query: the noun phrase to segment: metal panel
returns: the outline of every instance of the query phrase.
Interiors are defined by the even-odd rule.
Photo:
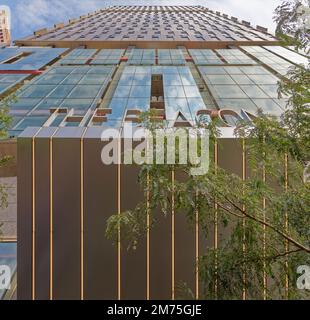
[[[53,244],[53,299],[58,300],[76,300],[80,299],[80,274],[81,270],[80,265],[80,248],[81,242],[80,231],[81,227],[80,220],[81,209],[80,204],[80,149],[81,147],[79,139],[54,137],[53,142],[52,164],[53,170]]]
[[[50,136],[52,136],[56,128],[43,128],[37,136],[35,140],[35,195],[36,193],[35,202],[35,282],[35,296],[36,300],[48,300],[50,297],[50,159],[51,161],[50,152]]]
[[[104,145],[99,139],[84,138],[84,143],[84,299],[117,299],[117,247],[110,241],[106,239],[105,234],[107,219],[112,215],[117,213],[117,165],[104,166],[101,161],[101,150]]]
[[[145,237],[142,236],[136,250],[132,250],[128,251],[125,243],[121,243],[121,299],[131,299],[142,300],[146,299],[146,278],[147,274],[146,251],[146,244]],[[135,166],[121,166],[121,186],[121,212],[135,208],[139,201],[142,201],[144,197],[143,192],[138,182],[139,167]]]
[[[18,164],[18,215],[17,223],[18,239],[17,257],[18,263],[18,299],[23,300],[32,300],[32,195],[32,138],[20,138],[18,141],[18,155],[19,159]]]

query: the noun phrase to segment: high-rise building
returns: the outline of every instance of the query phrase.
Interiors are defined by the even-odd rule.
[[[31,36],[16,42],[22,45],[49,45],[74,47],[85,45],[89,48],[125,48],[129,45],[136,45],[140,48],[154,47],[159,48],[170,48],[176,46],[177,41],[179,46],[186,42],[187,48],[224,48],[229,44],[233,45],[251,42],[259,45],[275,43],[278,41],[262,26],[253,27],[248,21],[240,21],[236,18],[198,6],[136,6],[132,7],[124,6],[113,6],[81,17],[77,19],[72,19],[67,23],[58,23],[51,29],[46,28],[37,31]]]
[[[9,24],[8,15],[6,10],[1,10],[0,8],[0,46],[5,45],[10,45],[11,41],[11,38]]]
[[[0,172],[4,180],[12,184],[12,200],[7,211],[8,216],[13,216],[16,211],[16,174],[18,181],[18,209],[17,234],[14,226],[17,220],[4,220],[4,235],[0,244],[0,254],[8,249],[14,257],[14,245],[18,234],[18,266],[17,285],[19,299],[168,299],[174,297],[177,284],[183,280],[200,298],[199,276],[195,266],[198,257],[207,247],[218,245],[215,240],[202,238],[199,223],[194,230],[188,228],[186,220],[182,215],[158,216],[156,225],[135,252],[128,252],[121,240],[114,246],[104,235],[107,219],[112,215],[132,208],[145,196],[137,184],[138,167],[119,164],[105,165],[101,158],[101,151],[109,142],[109,133],[103,134],[106,129],[117,129],[123,132],[121,143],[133,136],[125,130],[130,123],[137,131],[141,113],[150,109],[155,110],[158,118],[166,122],[168,127],[191,127],[199,122],[219,118],[222,136],[219,140],[216,161],[224,168],[241,175],[246,171],[243,151],[233,134],[236,123],[241,119],[251,121],[259,109],[276,116],[283,114],[288,97],[278,97],[277,84],[291,66],[302,66],[308,62],[306,57],[280,45],[277,39],[264,28],[200,6],[186,6],[172,7],[119,6],[109,7],[53,27],[36,31],[33,35],[14,42],[19,47],[0,49],[0,93],[3,97],[14,91],[17,100],[10,104],[10,113],[13,118],[9,141],[3,142],[0,151],[18,155],[18,162]],[[14,258],[11,263],[16,266]]]

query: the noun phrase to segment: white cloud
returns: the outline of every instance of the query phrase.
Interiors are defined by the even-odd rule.
[[[231,15],[250,22],[254,25],[258,25],[269,28],[269,31],[274,32],[275,28],[275,24],[273,21],[274,11],[278,5],[282,3],[282,0],[223,0],[225,1],[207,0],[207,6],[212,9]]]
[[[62,22],[74,17],[77,13],[85,11],[86,12],[94,11],[98,6],[98,1],[94,0],[85,1],[75,0],[55,0],[51,1],[45,0],[20,0],[16,8],[15,16],[16,20],[20,27],[24,28],[24,29],[33,31],[33,29],[39,26],[47,26],[46,23],[51,21],[55,22]]]

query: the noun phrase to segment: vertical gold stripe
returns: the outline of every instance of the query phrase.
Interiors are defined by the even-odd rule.
[[[173,169],[171,174],[172,184],[172,209],[171,221],[172,225],[172,253],[171,251],[172,257],[172,267],[171,271],[172,281],[172,300],[175,300],[175,204],[174,191],[175,177],[175,173]]]
[[[195,247],[196,263],[195,267],[196,285],[196,296],[195,294],[196,300],[199,300],[199,212],[200,211],[196,210],[196,218],[195,216],[196,221],[195,243]],[[196,192],[196,197],[198,201],[198,192]]]
[[[147,293],[146,291],[147,300],[150,300],[150,190],[149,192],[150,184],[150,176],[148,172],[147,175],[147,280]]]
[[[267,283],[266,264],[266,260],[265,262],[266,256],[266,225],[264,225],[263,228],[263,260],[264,258],[263,267],[263,300],[266,300],[267,298]],[[264,196],[263,201],[263,208],[264,212],[263,217],[264,223],[266,223],[266,211],[265,213],[266,207],[266,199]],[[266,170],[264,165],[263,168],[263,182],[266,183]]]
[[[50,300],[53,300],[53,145],[52,136],[50,139]]]
[[[118,214],[120,217],[121,213],[121,160],[121,137],[119,137],[118,150],[118,167],[117,182],[118,188],[117,192],[118,196]],[[121,234],[120,225],[118,225],[118,243],[117,248],[118,254],[118,300],[121,300]]]
[[[214,206],[215,210],[214,225],[214,239],[215,259],[215,284],[214,288],[215,298],[216,300],[218,296],[218,251],[217,253],[218,247],[218,207],[217,200],[215,197],[215,202]],[[215,141],[214,152],[215,172],[216,176],[217,175],[218,169],[218,145],[217,141]]]
[[[36,165],[35,158],[35,135],[32,139],[32,300],[35,300],[36,293],[35,292],[35,284],[36,286],[35,279],[35,275],[36,271],[35,266],[36,253],[35,248],[36,226],[36,214],[35,209],[36,201],[35,190],[36,176],[35,169]]]
[[[35,139],[39,133],[42,129],[42,128],[37,131],[37,132],[32,138],[32,300],[36,300],[36,189],[35,191],[36,183],[36,168],[35,151],[36,153],[35,144]]]
[[[80,278],[81,284],[81,300],[84,300],[84,136],[86,132],[86,128],[80,140],[80,162],[81,160],[80,167],[80,179],[81,183],[80,188],[80,197],[81,215],[80,219],[81,227],[81,246],[80,251],[81,249],[80,255],[81,255],[80,259],[81,259],[80,263],[81,271],[81,280]]]
[[[245,145],[245,141],[243,138],[242,145],[242,179],[244,183],[246,179],[246,154]],[[244,256],[246,253],[246,238],[245,233],[246,221],[244,217],[243,220],[243,226],[244,230],[243,237],[243,250]],[[246,300],[246,273],[244,270],[243,279],[243,300]],[[246,209],[244,205],[243,206],[243,210],[245,210]],[[245,265],[244,266],[245,268]]]
[[[53,138],[57,131],[57,129],[50,138],[50,300],[53,300],[53,231],[54,233],[53,224]]]
[[[288,274],[289,270],[288,259],[286,256],[285,269],[286,267],[285,282],[285,296],[287,300],[289,297],[289,276]],[[285,168],[285,192],[288,192],[288,156],[286,153],[284,158]],[[285,217],[285,232],[288,233],[288,226],[289,220],[288,213],[286,210]],[[285,251],[288,252],[289,250],[289,243],[286,239],[285,244]]]

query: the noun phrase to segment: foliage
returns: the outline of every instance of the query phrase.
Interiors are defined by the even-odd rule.
[[[245,147],[251,174],[245,182],[239,177],[211,163],[209,172],[203,176],[190,176],[190,165],[142,165],[139,177],[139,181],[145,193],[150,193],[149,201],[139,203],[136,208],[119,215],[112,216],[108,222],[107,235],[116,241],[118,237],[118,227],[122,230],[122,242],[128,244],[128,248],[136,249],[139,239],[147,232],[146,215],[150,213],[152,227],[156,222],[156,218],[151,213],[158,209],[166,216],[172,211],[171,197],[174,192],[176,212],[186,212],[189,224],[194,224],[197,212],[199,212],[199,221],[208,239],[216,216],[221,228],[230,230],[230,235],[222,239],[220,249],[208,248],[208,254],[200,258],[200,279],[205,290],[204,298],[237,299],[242,297],[244,288],[249,299],[261,298],[265,289],[266,297],[286,297],[285,286],[287,274],[290,284],[289,297],[302,296],[302,292],[298,292],[294,286],[297,266],[309,262],[310,244],[309,226],[310,222],[310,209],[309,184],[303,183],[304,160],[309,156],[309,151],[304,148],[285,126],[286,116],[280,121],[261,114],[251,123],[240,123],[236,131],[242,145],[246,140]],[[288,169],[290,183],[285,193],[285,175],[284,166],[286,154],[289,158]],[[180,173],[187,178],[180,181],[171,181],[171,171]],[[159,126],[158,122],[150,124],[151,116],[143,125],[152,130]],[[211,138],[211,154],[218,137],[214,134]],[[263,277],[270,279],[268,287],[264,287]],[[183,293],[179,290],[181,297],[185,292],[190,296],[188,287]],[[272,183],[264,179],[263,171]],[[290,226],[285,228],[287,218]],[[263,207],[263,201],[269,204]]]
[[[156,223],[155,209],[167,217],[173,208],[177,212],[185,212],[190,226],[195,224],[198,212],[199,223],[207,240],[216,223],[222,235],[219,248],[209,247],[206,254],[199,259],[199,277],[203,290],[200,298],[215,299],[278,299],[309,299],[309,292],[296,289],[296,270],[299,265],[310,265],[310,183],[304,180],[304,169],[310,158],[309,88],[310,78],[308,68],[293,67],[279,85],[279,95],[290,96],[286,110],[281,118],[274,118],[259,112],[253,123],[241,122],[236,129],[235,133],[249,165],[246,179],[227,171],[211,160],[209,172],[202,176],[190,176],[190,165],[141,165],[139,181],[148,200],[138,203],[137,207],[120,215],[109,218],[106,235],[117,242],[120,228],[123,242],[127,243],[129,248],[135,249],[140,239],[147,231],[147,216],[151,218],[150,228]],[[309,26],[300,24],[306,19],[300,10],[302,3],[310,5],[308,1],[286,1],[276,9],[277,35],[287,43],[309,51]],[[210,159],[214,159],[215,144],[220,144],[219,134],[215,124],[211,123],[206,126],[210,131]],[[151,130],[164,127],[164,123],[152,122],[153,114],[145,113],[141,119],[143,126]],[[193,299],[194,295],[183,281],[176,286],[179,297]],[[182,175],[184,179],[172,181],[171,176],[172,172]]]
[[[12,95],[8,97],[1,100],[0,105],[0,141],[7,138],[8,136],[8,131],[10,127],[12,122],[12,118],[9,114],[9,107],[10,103],[16,101],[16,97]],[[6,188],[2,185],[0,185],[0,208],[4,208],[7,207],[7,197]],[[0,168],[5,166],[12,160],[11,156],[5,155],[7,156],[0,157]]]
[[[282,40],[284,45],[292,45],[296,47],[296,49],[304,49],[309,55],[310,45],[309,47],[310,39],[310,13],[309,9],[310,5],[310,0],[285,0],[281,5],[276,8],[274,20],[277,24],[276,35],[278,38]]]

